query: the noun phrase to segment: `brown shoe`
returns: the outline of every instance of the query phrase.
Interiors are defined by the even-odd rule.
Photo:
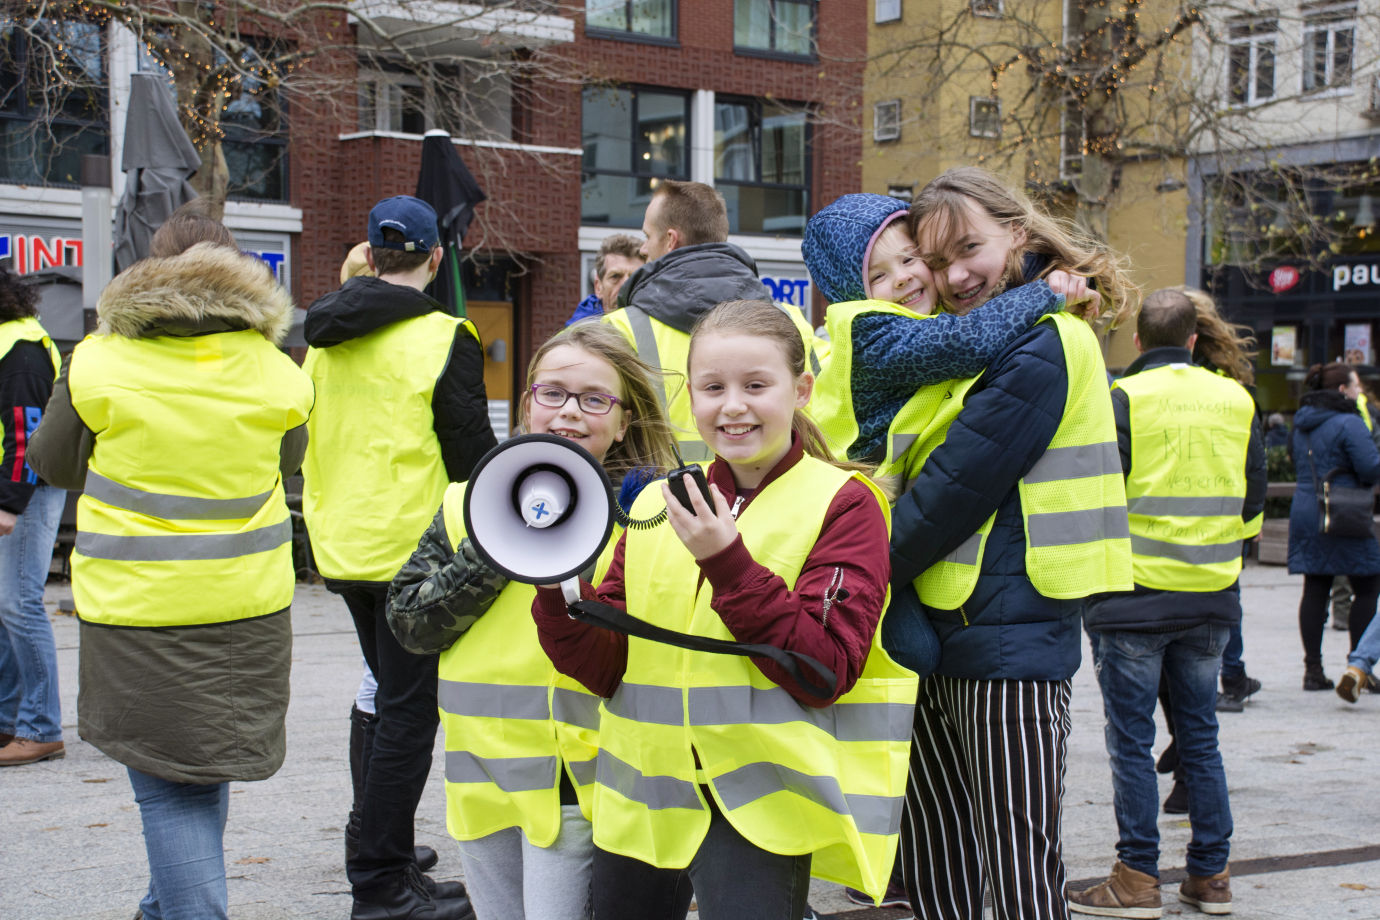
[[[1358,702],[1362,689],[1368,684],[1369,676],[1357,666],[1348,666],[1335,689],[1338,696],[1347,701],[1353,703]]]
[[[39,742],[23,738],[17,738],[0,748],[0,767],[23,765],[51,759],[59,759],[66,755],[63,741],[49,742]]]
[[[1229,868],[1225,868],[1220,872],[1211,876],[1198,876],[1190,874],[1180,887],[1178,896],[1181,901],[1195,906],[1204,913],[1216,915],[1230,914],[1232,910],[1232,899],[1229,876]]]
[[[1109,877],[1102,882],[1082,891],[1070,891],[1068,895],[1069,907],[1076,913],[1111,917],[1134,918],[1141,920],[1156,920],[1162,916],[1162,905],[1158,878],[1138,871],[1116,861]]]

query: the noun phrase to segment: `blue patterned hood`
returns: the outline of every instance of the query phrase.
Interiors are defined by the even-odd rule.
[[[905,201],[877,194],[857,193],[841,196],[815,214],[807,223],[802,244],[802,251],[807,268],[815,284],[830,304],[868,299],[863,267],[879,233],[894,220],[904,217],[910,207]]]

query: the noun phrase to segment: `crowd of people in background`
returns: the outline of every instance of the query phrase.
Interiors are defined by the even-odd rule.
[[[694,900],[705,920],[809,919],[809,878],[837,881],[857,903],[905,907],[924,920],[980,920],[986,894],[998,918],[1161,917],[1156,770],[1176,772],[1167,811],[1186,812],[1192,829],[1178,900],[1210,915],[1231,913],[1231,812],[1215,714],[1239,710],[1262,685],[1245,671],[1239,574],[1266,505],[1267,449],[1284,447],[1299,473],[1289,520],[1288,571],[1301,575],[1302,686],[1357,702],[1380,658],[1380,554],[1365,498],[1363,529],[1334,526],[1343,497],[1380,483],[1379,430],[1349,364],[1312,367],[1292,426],[1254,403],[1252,339],[1198,290],[1161,289],[1141,299],[1120,256],[1043,212],[984,169],[959,167],[932,180],[913,201],[845,194],[810,218],[802,246],[807,268],[829,306],[818,332],[797,308],[774,303],[749,254],[730,242],[724,198],[700,182],[658,182],[638,237],[609,235],[596,255],[589,298],[530,358],[516,428],[586,453],[611,481],[623,521],[575,587],[522,584],[471,538],[470,476],[497,444],[489,423],[479,331],[425,292],[443,258],[435,210],[411,195],[378,201],[334,291],[307,309],[302,367],[280,350],[292,299],[196,202],[176,212],[154,237],[150,255],[116,277],[99,298],[99,328],[63,361],[36,317],[34,291],[0,271],[0,625],[0,767],[63,756],[55,650],[41,598],[66,490],[80,492],[71,579],[80,626],[78,721],[81,737],[126,767],[143,826],[150,876],[140,918],[227,918],[223,841],[231,782],[268,778],[284,762],[294,568],[284,479],[302,471],[304,517],[317,570],[351,615],[366,667],[349,715],[352,792],[343,846],[354,920],[681,920]],[[1084,890],[1068,889],[1060,837],[1073,678],[1087,643],[1102,696],[1119,842],[1108,878]],[[413,838],[439,725],[444,730],[446,815],[466,881],[432,880],[438,854]],[[1349,600],[1350,659],[1336,684],[1323,671],[1321,636],[1340,581]],[[1133,326],[1138,358],[1113,380],[1099,338],[1115,322]],[[612,613],[611,629],[572,616],[572,593]],[[1157,702],[1172,735],[1155,762]]]

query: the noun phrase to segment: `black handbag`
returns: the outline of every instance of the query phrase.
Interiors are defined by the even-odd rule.
[[[1318,514],[1318,529],[1320,533],[1337,537],[1362,538],[1374,538],[1373,512],[1374,504],[1374,492],[1372,488],[1337,485],[1332,482],[1333,477],[1344,471],[1340,468],[1334,468],[1319,482],[1310,443],[1308,447],[1308,457],[1315,488]]]

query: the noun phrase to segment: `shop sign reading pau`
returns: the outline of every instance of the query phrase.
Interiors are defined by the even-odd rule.
[[[1338,292],[1344,289],[1373,286],[1380,286],[1380,263],[1367,263],[1336,263],[1330,267],[1331,278],[1331,291]],[[1289,265],[1281,265],[1272,270],[1268,276],[1269,287],[1274,294],[1282,294],[1295,288],[1303,280],[1304,274],[1299,268]]]

